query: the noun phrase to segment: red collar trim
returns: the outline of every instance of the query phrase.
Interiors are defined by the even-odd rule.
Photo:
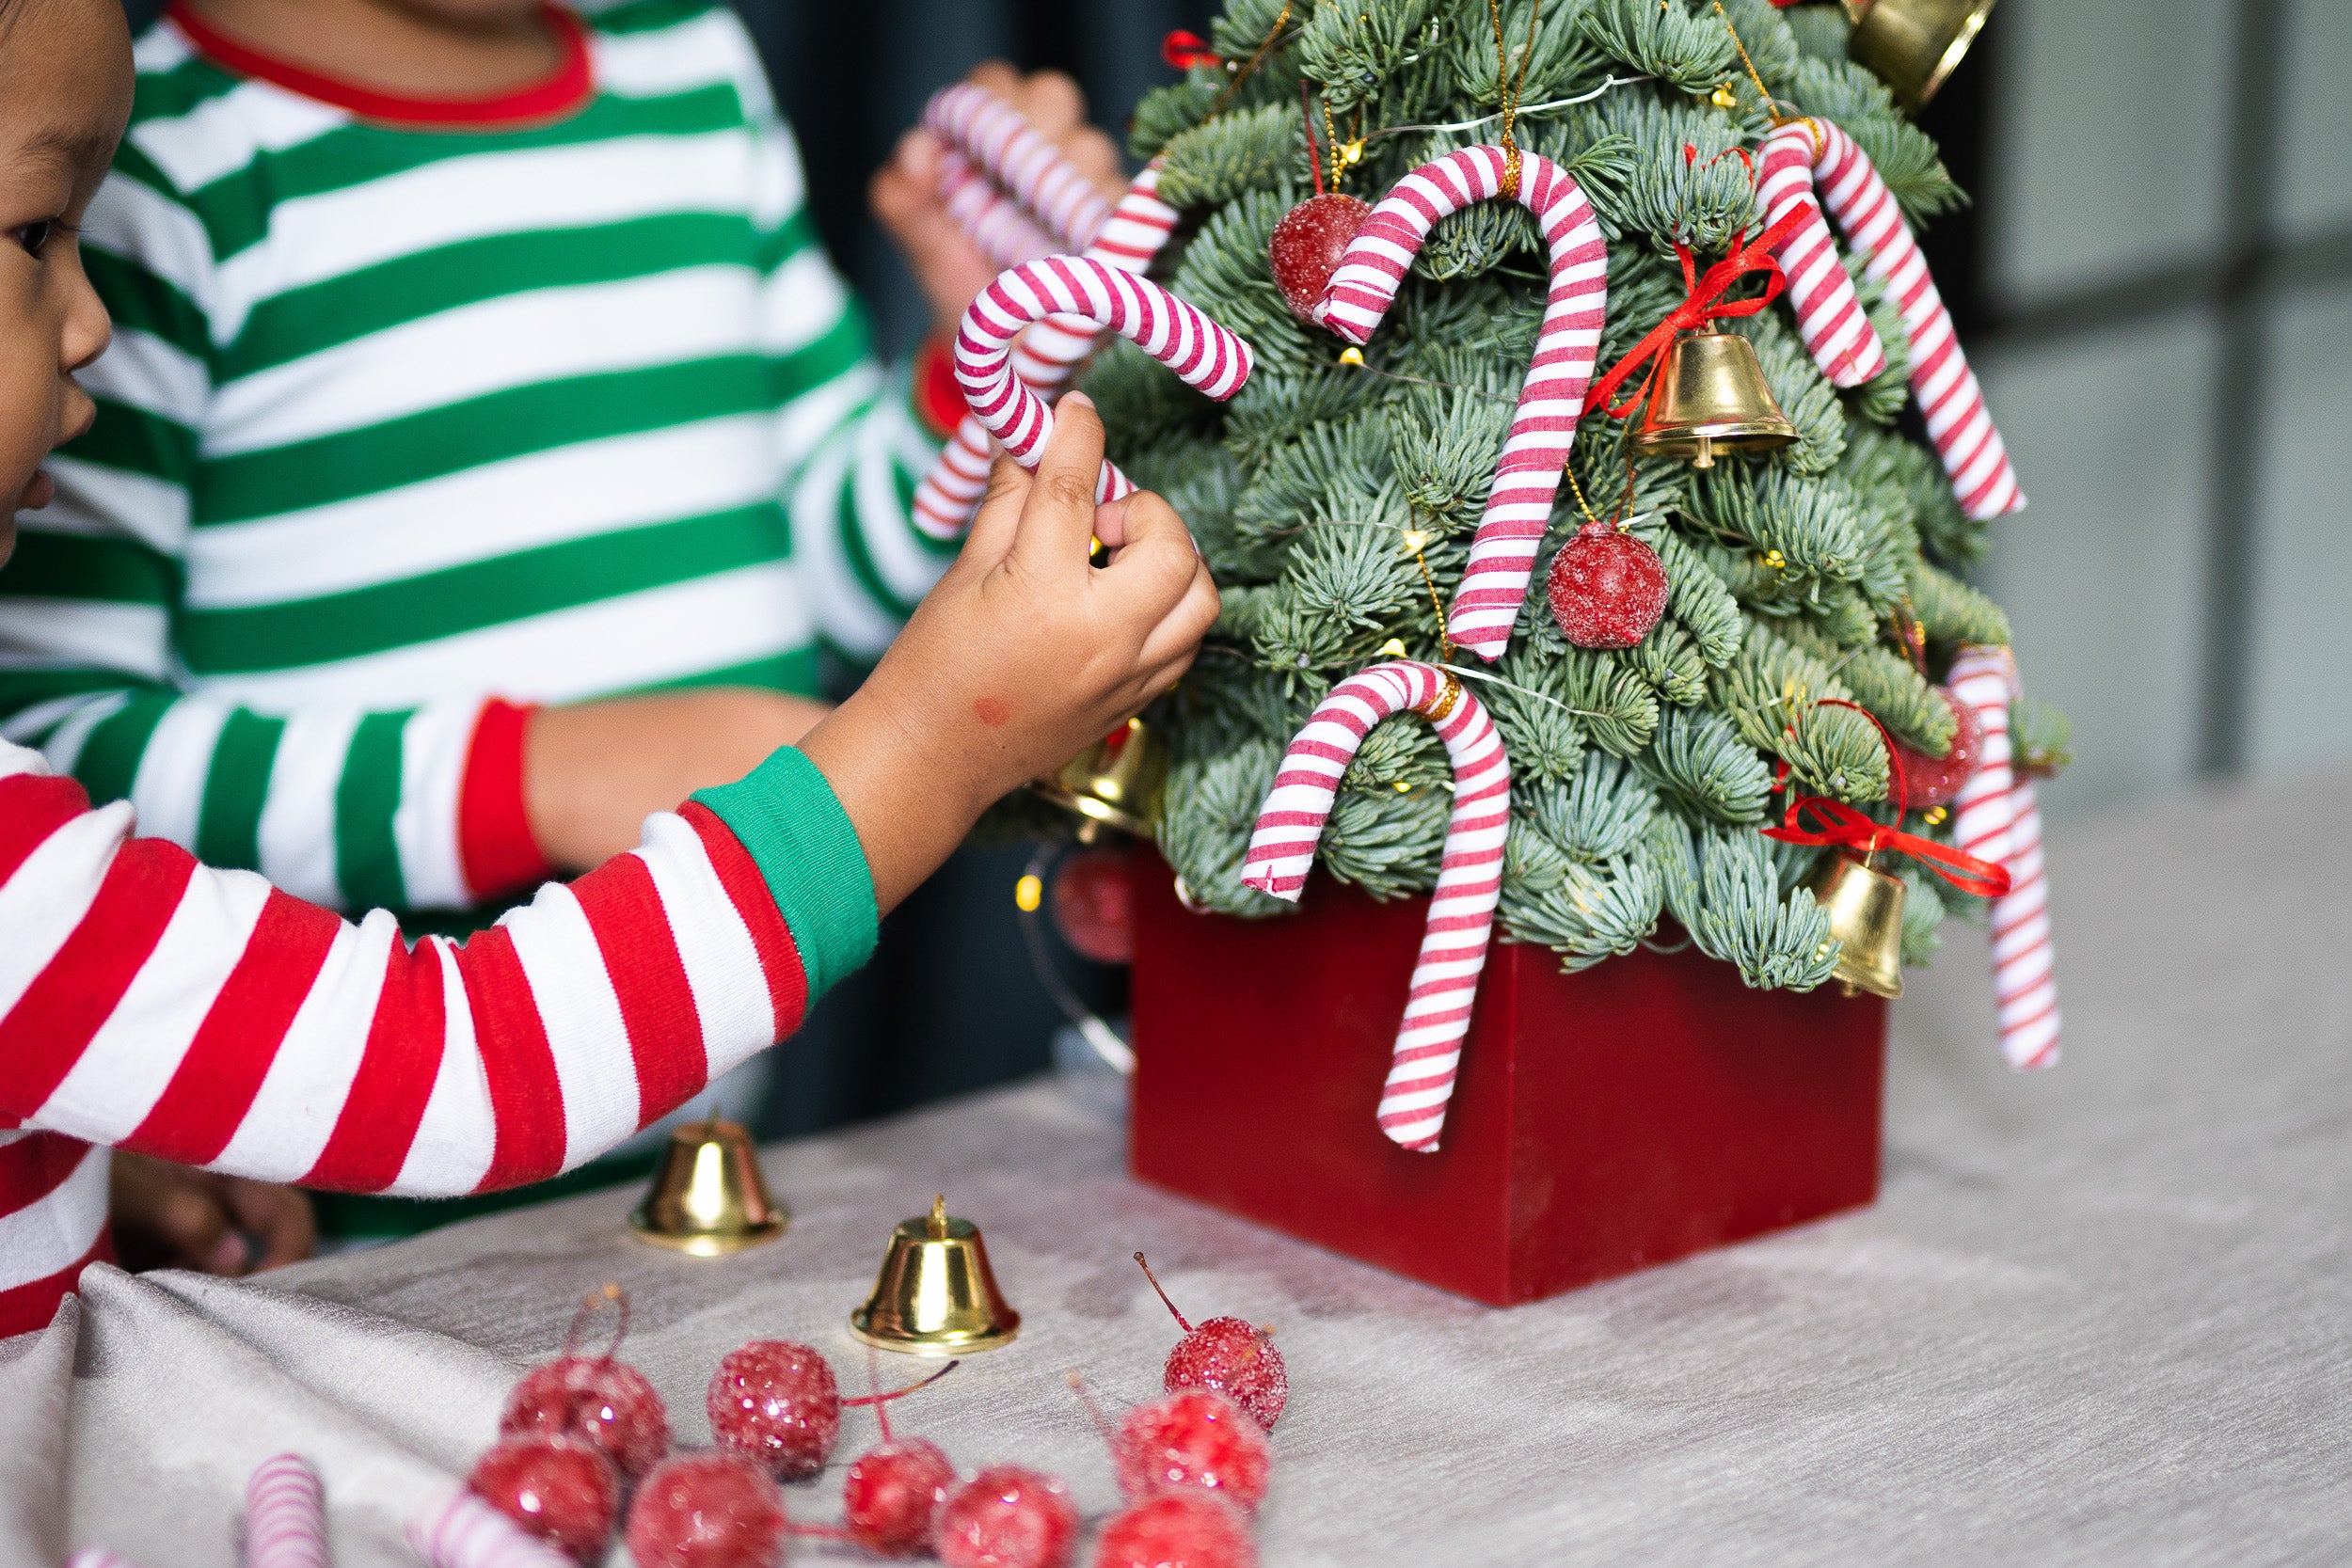
[[[399,125],[486,127],[548,120],[583,106],[595,90],[584,28],[570,11],[549,3],[542,13],[555,33],[562,57],[554,72],[535,84],[491,98],[431,98],[393,93],[331,76],[262,51],[225,34],[199,17],[184,0],[171,0],[166,14],[204,56],[237,72],[347,111],[364,119]]]

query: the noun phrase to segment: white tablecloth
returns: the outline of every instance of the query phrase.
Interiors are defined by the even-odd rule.
[[[83,1300],[46,1333],[0,1345],[0,1563],[56,1563],[69,1544],[103,1543],[152,1568],[232,1564],[243,1479],[258,1459],[292,1448],[322,1469],[341,1563],[409,1562],[397,1522],[465,1474],[516,1370],[550,1353],[581,1290],[618,1278],[637,1307],[628,1354],[665,1392],[681,1442],[707,1441],[701,1389],[719,1354],[751,1336],[806,1338],[863,1381],[843,1318],[867,1289],[888,1228],[939,1191],[983,1226],[1025,1331],[898,1410],[964,1466],[1014,1458],[1064,1473],[1092,1517],[1116,1505],[1108,1462],[1062,1376],[1081,1370],[1111,1404],[1149,1398],[1175,1331],[1128,1258],[1147,1247],[1180,1305],[1274,1324],[1294,1378],[1260,1538],[1268,1568],[1378,1564],[2345,1561],[2352,1540],[2352,847],[2340,776],[2119,816],[2058,835],[2053,851],[2067,1059],[2054,1074],[2013,1077],[1994,1065],[1981,939],[1954,927],[1946,956],[1896,1009],[1884,1195],[1874,1209],[1509,1312],[1486,1309],[1195,1208],[1126,1180],[1117,1120],[1046,1082],[769,1151],[768,1177],[799,1215],[783,1243],[726,1260],[687,1260],[630,1242],[621,1224],[630,1195],[596,1195],[241,1283],[93,1270]],[[837,1518],[839,1467],[791,1495],[800,1517]],[[871,1438],[870,1417],[850,1414],[839,1463]],[[802,1545],[796,1561],[850,1560]]]

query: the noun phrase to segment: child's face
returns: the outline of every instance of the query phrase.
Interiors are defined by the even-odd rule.
[[[94,412],[90,399],[70,377],[103,351],[110,335],[107,316],[83,272],[75,230],[103,175],[128,116],[133,80],[126,21],[119,0],[0,0],[0,562],[14,546],[16,510],[46,505],[53,486],[38,466],[56,446],[87,430]]]

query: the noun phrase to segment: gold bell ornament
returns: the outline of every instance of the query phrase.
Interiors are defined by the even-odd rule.
[[[755,1148],[742,1126],[714,1116],[707,1120],[675,1127],[662,1151],[647,1193],[628,1221],[633,1233],[646,1242],[699,1257],[718,1256],[762,1244],[785,1233],[789,1212],[771,1199],[757,1163]]]
[[[1906,886],[1901,878],[1870,867],[1866,860],[1839,850],[1826,857],[1806,883],[1829,917],[1831,933],[1842,945],[1833,976],[1851,994],[1861,990],[1891,1001],[1902,995],[1901,938]]]
[[[924,1356],[960,1355],[1002,1347],[1017,1338],[1021,1318],[1005,1301],[992,1271],[980,1231],[968,1220],[948,1216],[941,1194],[929,1214],[908,1219],[896,1227],[870,1298],[849,1317],[851,1332],[859,1340],[882,1349]]]
[[[1031,783],[1032,791],[1074,814],[1079,819],[1076,837],[1084,845],[1098,842],[1105,826],[1140,836],[1150,836],[1155,828],[1168,764],[1164,742],[1137,718],[1130,719],[1054,773]]]
[[[1773,398],[1752,343],[1745,337],[1722,331],[1709,324],[1677,340],[1663,356],[1632,444],[1643,456],[1686,457],[1694,467],[1710,467],[1718,451],[1760,451],[1790,445],[1799,434]]]
[[[1996,0],[1840,0],[1852,25],[1848,43],[1850,55],[1883,80],[1904,111],[1915,113],[1933,96],[1968,51]]]

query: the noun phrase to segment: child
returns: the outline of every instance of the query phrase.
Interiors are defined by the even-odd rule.
[[[640,847],[536,898],[465,945],[433,937],[410,948],[384,911],[352,925],[244,871],[212,869],[168,842],[131,837],[132,804],[88,809],[82,787],[33,752],[0,743],[0,1336],[40,1327],[85,1264],[105,1255],[106,1145],[236,1173],[355,1190],[448,1195],[532,1180],[580,1164],[694,1094],[709,1077],[791,1031],[812,999],[866,955],[878,918],[938,864],[989,800],[1062,758],[1173,682],[1216,611],[1216,596],[1176,516],[1155,498],[1092,506],[1102,432],[1088,404],[1072,399],[1035,481],[1002,464],[964,548],[855,697],[743,778],[647,820]],[[108,321],[83,272],[75,235],[131,105],[131,71],[118,0],[14,0],[0,8],[0,555],[14,542],[14,511],[51,499],[43,455],[91,428],[92,404],[72,378],[105,347]],[[1089,531],[1117,546],[1105,570],[1087,566]]]
[[[26,522],[14,581],[0,588],[0,736],[36,747],[100,801],[132,800],[148,832],[339,909],[465,910],[594,865],[635,843],[644,815],[739,774],[816,721],[819,641],[864,661],[878,654],[953,552],[912,528],[904,499],[960,406],[936,351],[891,385],[870,356],[864,317],[826,261],[802,201],[803,172],[740,24],[711,0],[635,0],[585,21],[536,0],[184,0],[138,40],[138,91],[129,133],[89,217],[90,273],[119,330],[89,378],[105,416],[56,463],[56,499]],[[948,326],[989,275],[922,187],[885,178],[888,209]],[[992,79],[1094,171],[1116,166],[1064,83]],[[717,1091],[743,1115],[762,1099],[763,1062]]]

